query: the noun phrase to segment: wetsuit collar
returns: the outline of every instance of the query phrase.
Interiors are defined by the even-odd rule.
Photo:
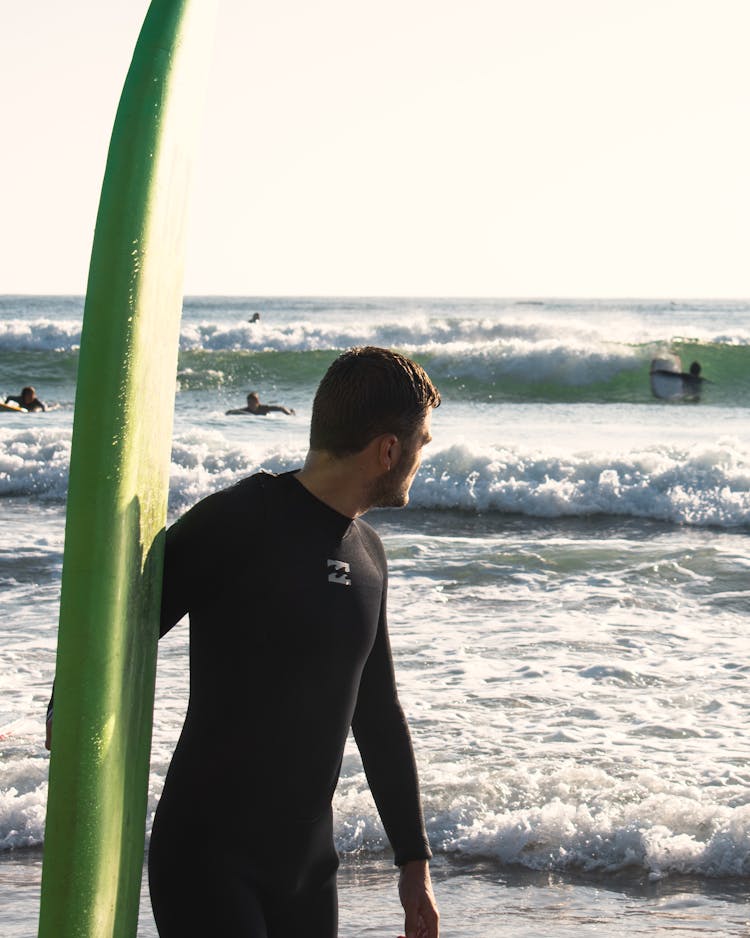
[[[354,523],[354,519],[342,514],[321,500],[307,489],[297,478],[298,469],[281,474],[277,477],[285,483],[291,494],[293,493],[300,506],[304,505],[308,510],[316,513],[318,524],[326,524],[343,536]]]

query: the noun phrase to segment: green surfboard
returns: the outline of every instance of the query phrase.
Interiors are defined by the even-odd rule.
[[[96,224],[84,312],[72,443],[56,671],[54,728],[46,825],[39,938],[132,938],[136,934],[143,855],[161,579],[184,260],[186,206],[190,169],[209,66],[217,0],[152,0],[137,44],[114,124]]]

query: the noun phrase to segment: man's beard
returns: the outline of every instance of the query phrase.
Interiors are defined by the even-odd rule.
[[[383,508],[402,508],[409,502],[409,487],[404,472],[395,471],[386,473],[373,483],[369,495],[370,507]]]

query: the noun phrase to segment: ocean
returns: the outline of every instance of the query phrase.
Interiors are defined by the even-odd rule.
[[[412,726],[445,936],[680,935],[750,934],[750,641],[748,637],[750,544],[750,301],[186,298],[181,330],[169,506],[170,521],[200,498],[262,468],[278,472],[299,466],[305,454],[312,396],[323,371],[340,350],[360,343],[395,347],[423,363],[443,395],[408,508],[368,515],[383,539],[391,566],[390,626],[401,696]],[[67,479],[83,301],[77,297],[0,296],[0,393],[14,394],[30,383],[51,410],[31,415],[0,413],[0,583],[4,612],[0,633],[0,917],[5,938],[35,936],[49,760],[43,746],[44,713],[53,677]],[[351,739],[335,801],[337,845],[341,854],[341,937],[402,934],[390,853]],[[174,628],[160,649],[147,823],[149,828],[187,701],[187,627]],[[699,402],[656,400],[649,389],[649,362],[670,353],[701,364],[706,382]],[[295,416],[225,416],[251,392],[296,410]],[[233,838],[233,805],[225,800],[220,763],[210,798],[216,826]],[[138,936],[156,938],[144,895]],[[195,830],[196,863],[211,863]]]

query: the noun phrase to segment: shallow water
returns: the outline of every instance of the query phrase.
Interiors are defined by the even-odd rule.
[[[625,873],[615,879],[539,873],[484,864],[461,864],[440,859],[433,864],[433,882],[441,913],[441,933],[452,938],[532,938],[606,934],[614,938],[667,934],[681,937],[746,935],[750,926],[750,889],[745,882],[731,880],[709,883],[684,876],[656,884]],[[396,874],[378,862],[345,858],[339,873],[340,938],[394,937],[403,933]],[[35,938],[41,871],[41,853],[34,851],[12,862],[0,857],[0,905],[3,911],[4,938]],[[145,869],[137,938],[158,938],[148,902]],[[197,853],[196,862],[211,861]]]

